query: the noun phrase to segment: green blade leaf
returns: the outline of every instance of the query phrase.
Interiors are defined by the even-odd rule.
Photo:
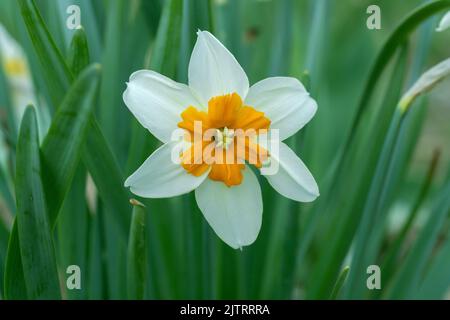
[[[94,103],[99,77],[99,65],[94,65],[84,71],[74,84],[55,116],[51,126],[42,146],[42,176],[47,198],[50,227],[54,227],[59,210],[69,189],[80,159],[82,145],[86,135],[88,122]],[[18,237],[14,235],[14,228],[10,240],[8,254],[8,261],[5,276],[5,292],[14,298],[15,286],[21,287],[24,280],[22,273],[16,271],[21,263],[20,258],[16,253],[19,249]]]
[[[448,277],[448,267],[450,264],[450,238],[447,238],[446,242],[436,255],[432,262],[422,283],[419,290],[414,298],[423,299],[444,299],[450,285],[450,277]]]
[[[69,188],[77,167],[81,154],[83,142],[87,133],[88,123],[94,106],[100,74],[100,69],[99,65],[93,65],[85,70],[75,82],[55,115],[48,133],[42,145],[43,169],[43,179],[48,200],[50,220],[53,226],[62,203]]]
[[[450,6],[450,1],[435,1],[424,5],[414,11],[404,20],[398,26],[391,34],[378,54],[369,76],[362,98],[358,107],[356,118],[352,122],[352,127],[341,151],[337,157],[338,168],[333,174],[333,178],[328,190],[344,190],[344,185],[354,185],[359,187],[355,192],[361,194],[362,189],[364,191],[370,181],[360,179],[373,172],[368,168],[360,175],[355,175],[357,181],[348,182],[348,178],[352,169],[350,163],[356,159],[352,156],[352,152],[364,150],[364,158],[370,162],[374,157],[374,150],[380,146],[373,146],[369,152],[367,148],[356,150],[358,146],[359,133],[364,131],[363,125],[367,122],[362,120],[372,93],[379,79],[395,52],[421,23],[435,14]],[[327,192],[329,195],[326,202],[322,199],[323,206],[329,208],[321,208],[321,210],[329,210],[332,198],[336,199],[335,209],[339,212],[331,225],[333,231],[327,241],[327,246],[323,246],[326,253],[321,256],[313,273],[311,288],[307,298],[328,297],[337,275],[337,271],[349,248],[354,234],[357,228],[362,210],[362,197],[349,197],[349,199],[338,197],[332,192]],[[348,210],[342,210],[345,205]]]
[[[75,76],[79,75],[83,69],[87,67],[90,61],[90,57],[87,39],[85,30],[82,27],[75,32],[71,42],[68,61],[69,61],[69,65],[72,71]]]
[[[128,205],[129,193],[123,186],[124,181],[122,173],[118,164],[105,138],[102,133],[98,123],[92,117],[88,127],[89,134],[86,141],[85,150],[83,153],[83,161],[91,175],[99,192],[99,196],[104,202],[109,211],[113,216],[121,232],[121,236],[125,238],[128,233],[130,222],[129,216],[126,214],[129,210]]]
[[[337,298],[344,284],[350,269],[349,265],[348,267],[347,265],[342,271],[339,276],[336,282],[332,292],[329,298],[333,300]]]
[[[442,192],[437,195],[437,199],[433,201],[434,205],[429,217],[427,221],[416,240],[407,257],[402,267],[399,268],[388,293],[388,298],[395,299],[412,299],[417,294],[421,278],[428,260],[431,255],[445,220],[450,212],[450,197],[448,196],[450,192],[450,176],[448,176],[446,185],[442,188]]]
[[[17,226],[17,223],[14,223],[9,239],[7,252],[6,257],[5,269],[4,278],[4,295],[6,299],[15,300],[22,300],[27,298],[27,294],[23,270],[22,262],[20,254],[19,242]]]
[[[17,228],[24,275],[28,298],[33,299],[60,299],[60,293],[57,269],[50,225],[48,217],[43,185],[41,179],[41,169],[37,123],[35,111],[30,106],[26,111],[23,119],[19,136],[17,151],[16,182],[17,210]]]
[[[18,0],[22,15],[30,37],[42,66],[41,70],[45,77],[54,107],[58,106],[62,100],[72,80],[72,75],[64,60],[64,59],[55,42],[51,36],[35,3],[33,0]]]
[[[413,225],[416,221],[419,211],[426,199],[434,179],[435,175],[440,154],[439,152],[435,151],[431,160],[427,174],[419,193],[415,201],[416,201],[405,223],[385,254],[385,257],[381,268],[383,271],[383,279],[389,280],[396,269],[403,245],[406,243],[407,236],[411,231]]]
[[[124,213],[128,211],[127,203],[129,198],[128,193],[123,186],[124,180],[117,164],[116,159],[106,141],[94,116],[90,123],[87,146],[83,160],[88,170],[92,175],[95,183],[100,192],[102,199],[108,199],[107,205],[114,208],[113,212],[121,212],[114,216],[119,218],[118,222],[125,238],[128,232],[129,220]],[[54,91],[53,83],[57,82],[61,84],[60,91],[52,99],[57,106],[62,99],[62,96],[58,96],[60,92],[64,93],[68,91],[72,80],[72,76],[67,65],[43,21],[38,9],[33,0],[21,0],[20,3],[22,10],[23,17],[26,22],[28,32],[32,39],[35,50],[40,58],[41,65],[43,69],[54,70],[61,70],[58,72],[47,72],[45,79],[52,93]],[[55,58],[46,60],[47,56]],[[108,176],[108,180],[103,178]]]
[[[357,126],[361,117],[367,106],[376,85],[384,70],[395,53],[398,47],[404,43],[412,32],[422,23],[427,19],[436,14],[450,7],[450,1],[444,0],[440,1],[436,1],[425,4],[414,11],[399,24],[386,41],[381,50],[378,54],[372,67],[361,98],[358,107],[357,113],[353,123],[353,129]]]
[[[144,291],[146,280],[146,226],[145,228],[146,218],[145,206],[136,200],[133,199],[129,201],[133,206],[132,220],[128,245],[127,260],[127,287],[128,299],[137,300],[142,300],[144,296]]]

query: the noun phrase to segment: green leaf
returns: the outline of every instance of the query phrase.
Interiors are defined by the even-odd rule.
[[[100,74],[100,67],[97,65],[93,65],[88,69],[86,69],[72,86],[66,97],[54,117],[48,133],[42,145],[42,158],[44,178],[43,179],[47,196],[49,207],[50,220],[53,226],[63,201],[72,181],[81,155],[83,143],[87,133],[88,123],[95,101]]]
[[[349,277],[346,293],[351,293],[355,297],[360,297],[362,288],[365,288],[365,268],[367,257],[367,250],[369,236],[373,230],[373,224],[378,212],[376,208],[380,201],[379,197],[382,189],[385,185],[384,176],[386,167],[381,167],[381,155],[377,163],[379,167],[377,172],[374,174],[365,207],[361,215],[361,221],[355,237],[355,247],[352,259],[352,272]],[[371,124],[372,126],[369,132],[373,134],[367,136],[366,141],[375,141],[374,145],[382,145],[383,138],[386,144],[388,139],[395,138],[384,133],[389,130],[389,124],[401,94],[406,74],[406,66],[408,55],[408,47],[406,44],[399,53],[396,63],[395,68],[393,68],[391,77],[383,103],[383,108],[380,108],[376,118]],[[383,151],[385,157],[391,155],[391,151]],[[385,148],[390,147],[386,145]]]
[[[93,117],[89,122],[88,135],[83,154],[83,161],[91,175],[99,192],[99,196],[103,201],[111,214],[121,233],[121,237],[127,238],[130,222],[129,216],[126,214],[129,210],[128,202],[129,194],[123,185],[124,181],[122,173],[118,164],[98,124]]]
[[[8,208],[11,212],[15,212],[15,204],[14,197],[11,191],[12,187],[10,187],[9,179],[7,178],[10,178],[6,176],[6,172],[0,166],[0,194]],[[5,227],[9,228],[9,225]]]
[[[128,245],[127,260],[127,287],[128,299],[137,300],[142,300],[144,296],[144,292],[146,280],[146,268],[147,264],[146,257],[146,217],[145,206],[136,200],[130,200],[130,202],[133,206],[132,220]]]
[[[151,69],[161,72],[162,74],[173,75],[176,73],[176,68],[178,56],[173,52],[178,52],[180,41],[180,32],[182,16],[182,9],[183,5],[181,0],[167,0],[164,8],[159,25],[155,43],[153,50],[154,54],[151,63]]]
[[[55,228],[57,237],[56,245],[58,256],[58,264],[64,272],[71,265],[78,265],[82,273],[82,290],[68,290],[63,287],[63,296],[70,300],[78,300],[87,299],[88,295],[88,288],[87,274],[89,273],[87,261],[88,253],[87,254],[89,237],[88,228],[90,215],[88,211],[86,199],[86,179],[87,173],[84,166],[80,163],[70,189],[65,199],[62,207],[58,215],[58,220]],[[66,280],[69,275],[65,274]]]
[[[66,194],[69,189],[79,161],[82,152],[82,148],[87,132],[88,124],[95,102],[100,74],[100,69],[99,65],[93,65],[85,70],[75,82],[55,115],[48,133],[42,145],[43,171],[44,174],[43,179],[49,205],[50,222],[53,228],[58,213]]]
[[[64,59],[55,42],[51,36],[34,1],[32,0],[18,0],[22,15],[30,37],[42,66],[41,70],[42,70],[48,86],[48,90],[51,96],[54,107],[58,106],[62,100],[72,80],[72,75],[69,69],[65,63]]]
[[[120,79],[124,79],[121,76],[121,66],[120,62],[122,58],[122,41],[125,27],[126,15],[129,9],[125,5],[130,2],[122,0],[113,0],[109,2],[108,13],[108,18],[105,33],[105,47],[103,56],[101,60],[105,75],[100,88],[100,94],[99,122],[103,132],[108,141],[117,141],[111,146],[116,155],[118,155],[118,148],[120,145],[118,142],[120,137],[117,128],[119,121],[124,115],[120,111],[125,112],[126,108],[122,108],[122,92],[124,84]]]
[[[422,283],[421,282],[420,288],[414,298],[421,299],[446,299],[445,294],[447,293],[450,286],[450,277],[448,277],[448,267],[450,264],[450,238],[447,238],[446,242],[436,255],[431,264]]]
[[[102,198],[108,199],[107,205],[115,208],[114,213],[118,210],[123,213],[128,211],[127,205],[129,197],[127,192],[123,186],[124,180],[117,164],[115,158],[102,133],[96,120],[92,116],[87,142],[88,148],[84,151],[83,160],[88,170],[92,175]],[[53,95],[53,100],[57,106],[62,99],[61,93],[63,94],[68,91],[72,80],[72,76],[66,63],[50,34],[42,19],[38,9],[33,0],[20,0],[23,17],[26,23],[27,29],[40,60],[42,68],[48,70],[54,70],[59,72],[45,72],[45,79]],[[128,233],[129,220],[126,216],[117,214],[119,224],[124,236]],[[55,83],[61,84],[60,90],[56,94],[53,85]],[[46,59],[47,56],[54,58],[50,59]],[[104,177],[108,177],[107,181]],[[123,208],[127,208],[123,212]]]
[[[6,299],[15,300],[22,300],[27,298],[27,290],[25,284],[23,269],[20,252],[17,225],[17,223],[14,223],[10,236],[8,244],[8,248],[6,258],[4,280],[4,294]]]
[[[28,107],[23,118],[18,140],[17,153],[16,180],[17,214],[17,225],[24,276],[28,299],[60,299],[60,293],[57,268],[50,224],[48,218],[43,185],[41,179],[41,169],[37,123],[35,111],[32,107]]]
[[[3,109],[6,111],[7,117],[7,131],[3,133],[8,136],[7,137],[10,143],[15,143],[17,136],[17,126],[16,113],[12,105],[13,101],[11,96],[10,87],[8,83],[6,75],[4,71],[3,66],[0,65],[0,110]],[[2,59],[2,55],[0,51],[0,59]]]
[[[350,267],[348,266],[346,266],[339,275],[334,287],[330,296],[330,299],[335,300],[338,296],[344,284],[350,269]]]
[[[100,72],[98,65],[94,65],[84,71],[74,84],[55,115],[48,133],[42,145],[42,181],[44,185],[47,199],[49,220],[51,229],[55,226],[56,219],[65,197],[69,189],[80,159],[83,144],[87,131],[87,125],[93,109]],[[20,286],[24,279],[20,272],[14,272],[11,268],[16,268],[21,264],[20,257],[15,252],[19,250],[18,238],[14,234],[14,227],[11,235],[8,252],[8,260],[5,285],[5,293],[12,292],[10,296],[13,296],[13,287]]]
[[[407,220],[394,240],[390,245],[385,255],[381,269],[383,270],[383,280],[388,282],[397,267],[402,247],[406,243],[406,239],[418,215],[419,211],[428,195],[431,185],[434,180],[438,161],[440,154],[439,152],[435,152],[432,159],[425,179],[422,185],[419,193],[412,208]]]
[[[75,33],[72,39],[70,47],[69,54],[68,62],[73,74],[77,77],[83,69],[87,67],[90,61],[89,49],[85,30],[83,28],[79,28]]]
[[[450,1],[444,0],[429,2],[416,9],[402,21],[390,35],[382,47],[382,50],[378,53],[374,63],[373,64],[357,109],[356,117],[353,122],[353,129],[357,126],[362,115],[368,105],[368,102],[372,95],[375,87],[384,70],[400,45],[406,42],[409,36],[419,25],[432,16],[450,7]]]
[[[361,132],[365,131],[363,115],[367,115],[366,108],[373,91],[381,75],[398,48],[405,43],[409,36],[423,21],[450,6],[450,1],[435,1],[424,5],[417,9],[401,22],[390,35],[378,55],[369,74],[366,86],[358,107],[357,114],[353,121],[350,132],[340,152],[336,157],[337,169],[333,174],[333,181],[325,192],[325,196],[316,210],[328,212],[331,210],[336,211],[330,226],[325,234],[329,234],[322,247],[324,251],[315,268],[311,277],[311,288],[308,293],[308,298],[328,297],[336,278],[338,270],[348,250],[357,227],[364,204],[365,194],[371,180],[373,159],[377,159],[377,153],[373,150],[378,150],[379,146],[370,141],[372,146],[369,151],[366,146],[361,144]],[[360,174],[353,175],[356,165],[358,165]],[[346,188],[353,188],[350,192]]]
[[[433,208],[426,223],[422,229],[414,244],[410,250],[408,255],[403,265],[399,269],[388,292],[387,297],[391,299],[412,299],[417,294],[422,277],[428,260],[431,255],[445,220],[450,212],[450,182],[450,175],[446,180],[446,184],[433,202]]]

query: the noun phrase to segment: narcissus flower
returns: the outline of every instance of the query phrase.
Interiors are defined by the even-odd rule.
[[[255,242],[262,223],[262,198],[258,179],[249,166],[253,164],[267,179],[271,186],[285,197],[302,202],[312,202],[319,194],[318,186],[308,169],[290,148],[281,141],[293,135],[312,119],[317,109],[317,104],[297,79],[285,77],[266,78],[250,87],[246,74],[233,55],[209,32],[199,32],[188,69],[189,85],[181,84],[153,71],[141,70],[132,74],[123,96],[124,102],[139,122],[163,143],[126,181],[125,185],[136,195],[151,198],[163,198],[181,195],[194,190],[197,203],[205,218],[218,236],[231,247],[239,248]],[[183,131],[182,142],[172,139],[177,131]],[[199,139],[198,128],[204,135]],[[277,170],[264,170],[272,166]]]

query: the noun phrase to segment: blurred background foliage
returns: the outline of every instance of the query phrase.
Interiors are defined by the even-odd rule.
[[[440,17],[450,6],[449,1],[394,0],[105,0],[6,0],[0,2],[0,23],[3,41],[9,36],[21,46],[23,52],[15,53],[24,64],[31,82],[12,73],[5,45],[0,46],[3,66],[0,70],[0,289],[1,298],[55,298],[79,299],[170,298],[181,299],[212,298],[327,299],[331,297],[366,299],[391,298],[446,298],[450,284],[449,198],[450,82],[446,81],[424,98],[419,99],[405,116],[397,115],[396,106],[400,97],[422,72],[448,57],[449,32],[433,32]],[[187,82],[187,67],[198,29],[212,31],[236,57],[253,83],[269,76],[283,75],[297,77],[308,87],[319,106],[318,113],[308,126],[289,141],[317,179],[322,196],[312,204],[295,203],[278,196],[262,178],[264,213],[262,230],[256,242],[242,251],[234,251],[221,242],[205,222],[191,194],[172,199],[156,200],[140,199],[147,207],[128,205],[129,194],[122,182],[158,146],[158,142],[136,122],[121,99],[131,72],[145,68],[153,69],[181,82]],[[21,172],[24,159],[16,159],[20,122],[27,103],[34,103],[37,116],[42,167],[42,183],[49,214],[49,228],[35,228],[37,242],[42,240],[41,234],[50,233],[56,256],[37,254],[37,260],[26,256],[33,244],[25,243],[22,224],[15,231],[16,201],[28,191],[20,188],[15,172]],[[68,290],[65,284],[68,265],[79,265],[82,272],[82,290]],[[373,264],[380,265],[382,274],[382,290],[368,290],[366,267]],[[366,8],[373,3],[381,8],[382,30],[368,30]],[[67,9],[72,4],[80,6],[82,30],[71,30],[66,27]],[[92,61],[101,64],[101,80],[95,100],[88,93],[95,84],[95,66],[82,71]],[[96,121],[83,116],[80,107],[92,103]],[[399,25],[412,25],[417,27],[401,31],[391,44],[386,42]],[[74,110],[76,120],[56,123],[55,119],[64,119],[61,110]],[[34,112],[30,110],[23,132],[32,133]],[[392,55],[381,55],[379,65],[373,63],[383,48],[392,48]],[[348,265],[349,273],[338,281],[339,273]],[[369,83],[369,75],[379,72],[380,77]],[[135,227],[132,219],[145,224],[145,229]],[[60,275],[48,273],[54,263]],[[415,10],[421,13],[402,23]],[[55,281],[60,283],[60,290],[51,289]],[[35,267],[35,279],[26,274]],[[33,160],[32,144],[27,150]]]

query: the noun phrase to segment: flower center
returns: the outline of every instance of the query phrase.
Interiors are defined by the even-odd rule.
[[[229,129],[226,127],[222,129],[215,129],[216,131],[214,137],[215,144],[217,148],[222,148],[227,150],[229,146],[233,143],[235,134],[233,129]]]
[[[243,104],[242,100],[237,93],[214,97],[208,101],[208,110],[200,111],[193,106],[188,107],[181,113],[182,121],[177,125],[189,132],[188,138],[193,145],[181,155],[182,159],[181,164],[186,171],[196,176],[203,175],[210,167],[209,179],[223,182],[228,186],[239,185],[243,178],[241,170],[245,169],[245,161],[259,168],[268,158],[268,152],[254,141],[256,136],[269,128],[271,122],[263,113]]]

